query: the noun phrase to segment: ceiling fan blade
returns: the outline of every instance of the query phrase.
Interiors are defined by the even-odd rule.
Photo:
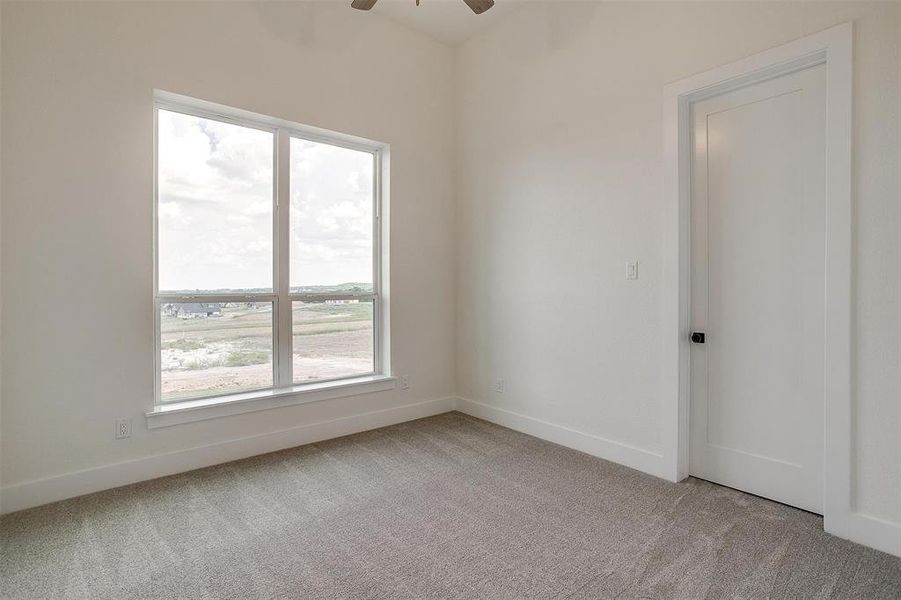
[[[475,14],[481,14],[491,8],[495,4],[494,0],[464,0],[465,3],[472,9]]]
[[[359,10],[370,10],[376,4],[377,0],[354,0],[350,3],[352,7]]]

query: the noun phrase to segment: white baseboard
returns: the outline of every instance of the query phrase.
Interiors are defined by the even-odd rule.
[[[588,433],[468,399],[458,397],[457,410],[475,417],[548,441],[552,442],[665,479],[664,457],[660,454]]]
[[[666,479],[664,456],[598,436],[464,398],[457,398],[457,410],[475,417],[608,460]],[[842,518],[826,519],[826,531],[839,537],[897,556],[901,557],[901,525],[889,522],[860,513],[852,513]]]
[[[836,518],[825,518],[825,532],[896,556],[901,557],[901,524],[894,523],[861,513],[852,513]]]
[[[0,489],[0,513],[7,513],[90,493],[191,470],[373,429],[455,410],[456,398],[446,397],[382,410],[359,414],[268,433],[137,459],[7,486]]]
[[[464,398],[447,397],[310,424],[288,429],[84,470],[8,486],[0,489],[0,512],[7,513],[77,496],[274,451],[316,442],[456,410],[487,421],[639,470],[655,476],[665,478],[664,456],[598,436]],[[843,518],[826,520],[826,532],[896,556],[901,557],[901,525],[859,513],[853,513]]]

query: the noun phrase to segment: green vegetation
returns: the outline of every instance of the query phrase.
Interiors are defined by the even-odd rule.
[[[161,347],[163,397],[169,400],[213,393],[224,393],[270,386],[274,336],[272,303],[219,303],[217,309],[222,314],[180,319],[171,307],[164,307],[160,314],[162,332]],[[316,302],[296,302],[291,304],[293,353],[296,381],[372,371],[374,302],[341,303],[320,301]]]
[[[248,308],[244,303],[222,304],[222,316],[190,319],[183,319],[169,315],[161,314],[161,329],[164,339],[170,334],[176,334],[184,338],[199,337],[208,338],[212,340],[225,338],[232,339],[236,337],[234,330],[242,329],[241,337],[253,337],[261,335],[263,331],[271,329],[272,317],[271,304],[266,304]]]
[[[161,346],[164,351],[164,371],[196,371],[220,367],[241,367],[265,364],[272,360],[273,329],[273,314],[269,303],[248,304],[242,303],[221,303],[221,316],[184,319],[168,314],[161,314],[162,337]],[[319,302],[295,302],[292,306],[292,332],[295,353],[325,348],[337,344],[348,344],[348,335],[368,349],[371,342],[374,303],[370,302],[342,304]]]
[[[232,367],[248,366],[258,364],[264,364],[270,361],[271,354],[263,351],[244,351],[242,352],[230,352],[223,362],[223,366]]]
[[[293,336],[305,336],[322,335],[368,330],[372,329],[368,321],[363,323],[351,324],[342,327],[328,326],[327,324],[323,326],[302,326],[300,328],[296,322],[293,331]]]
[[[224,359],[202,360],[193,361],[186,363],[182,366],[186,371],[201,370],[218,367],[240,367],[268,363],[271,359],[271,353],[263,351],[231,351]]]
[[[373,316],[373,302],[360,302],[351,304],[303,303],[296,303],[292,311],[293,331],[293,336],[320,335],[363,330],[372,328]]]
[[[365,294],[372,293],[373,287],[371,283],[348,282],[346,283],[331,285],[320,285],[298,286],[290,288],[291,293],[314,294]]]
[[[205,344],[201,341],[182,338],[165,342],[161,345],[163,349],[173,349],[183,351],[191,351],[201,349],[205,347]]]

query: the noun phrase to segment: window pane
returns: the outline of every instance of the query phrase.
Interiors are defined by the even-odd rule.
[[[295,383],[299,383],[357,375],[371,374],[374,370],[373,300],[328,300],[319,302],[294,302],[292,314],[293,332],[293,375]]]
[[[159,267],[159,289],[161,293],[188,292],[271,291],[273,284],[273,133],[159,109],[158,113]]]
[[[292,138],[290,148],[290,197],[291,201],[290,286],[292,291],[302,293],[371,292],[373,267],[373,154],[300,139]]]
[[[164,401],[194,397],[216,395],[272,387],[273,383],[273,334],[272,303],[165,303],[161,305],[161,397]]]

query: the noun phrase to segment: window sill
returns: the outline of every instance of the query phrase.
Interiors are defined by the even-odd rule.
[[[258,391],[211,398],[181,401],[158,405],[146,412],[147,427],[151,429],[268,409],[320,401],[363,394],[390,390],[396,388],[396,378],[387,376],[377,375],[344,380],[306,384],[283,389]]]

